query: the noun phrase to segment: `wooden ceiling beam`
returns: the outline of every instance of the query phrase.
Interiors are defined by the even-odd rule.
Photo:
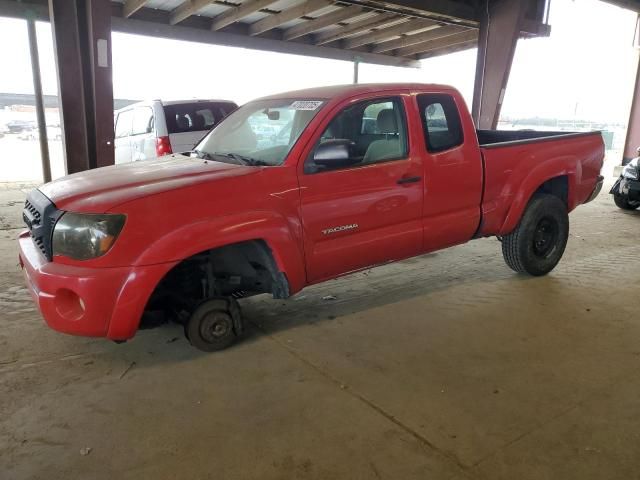
[[[317,17],[311,20],[305,21],[292,27],[291,27],[284,31],[283,39],[287,41],[295,39],[314,32],[326,27],[333,25],[350,18],[361,16],[365,11],[363,8],[355,6],[345,6],[326,14]]]
[[[394,40],[392,40],[377,44],[373,47],[372,52],[376,53],[380,53],[402,48],[432,40],[445,36],[465,31],[467,29],[463,27],[449,26],[444,26],[420,33],[404,36]]]
[[[467,31],[446,36],[433,40],[403,48],[394,51],[395,56],[408,57],[433,50],[471,41],[477,41],[478,35],[478,31],[474,29],[469,29]]]
[[[248,16],[276,2],[278,0],[245,0],[244,2],[236,7],[232,7],[222,13],[214,18],[211,26],[211,30],[215,31],[219,30]]]
[[[321,45],[329,43],[377,28],[384,27],[402,21],[403,17],[387,13],[379,14],[340,27],[335,30],[320,33],[314,36],[314,44]]]
[[[378,29],[367,34],[351,38],[345,41],[345,48],[350,49],[373,43],[377,43],[397,37],[404,34],[438,27],[438,23],[430,20],[416,19],[407,18],[405,22],[399,24],[391,27]]]
[[[207,6],[213,3],[213,0],[186,0],[172,11],[169,21],[170,25],[174,25],[183,21],[189,17],[195,14],[202,9]]]
[[[148,0],[126,0],[123,6],[123,10],[122,10],[124,19],[130,17],[139,10],[144,7]]]
[[[271,15],[252,24],[249,28],[249,35],[253,36],[258,35],[278,27],[288,22],[307,15],[327,7],[333,5],[333,2],[329,0],[309,0],[276,14]]]

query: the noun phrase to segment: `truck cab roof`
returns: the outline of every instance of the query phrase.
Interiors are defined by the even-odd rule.
[[[387,91],[391,92],[403,90],[415,90],[424,91],[426,90],[448,92],[458,92],[454,87],[437,84],[413,83],[370,83],[368,84],[351,84],[310,88],[286,92],[268,96],[262,98],[259,100],[279,99],[284,98],[307,99],[328,99],[339,100],[363,94],[383,92]]]

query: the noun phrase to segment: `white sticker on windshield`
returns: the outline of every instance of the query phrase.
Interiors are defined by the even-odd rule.
[[[321,101],[296,101],[292,103],[291,108],[295,110],[303,110],[312,111],[317,109],[323,102]]]

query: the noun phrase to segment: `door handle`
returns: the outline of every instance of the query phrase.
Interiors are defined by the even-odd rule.
[[[421,176],[415,176],[411,177],[404,177],[398,180],[397,179],[397,184],[401,184],[400,185],[418,182],[421,180]]]

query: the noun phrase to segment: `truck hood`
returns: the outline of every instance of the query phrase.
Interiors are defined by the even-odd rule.
[[[39,188],[59,209],[87,213],[103,213],[118,205],[143,197],[200,183],[220,180],[225,178],[256,173],[260,168],[210,161],[178,155],[172,155],[154,159],[94,169],[70,175],[44,185]]]

